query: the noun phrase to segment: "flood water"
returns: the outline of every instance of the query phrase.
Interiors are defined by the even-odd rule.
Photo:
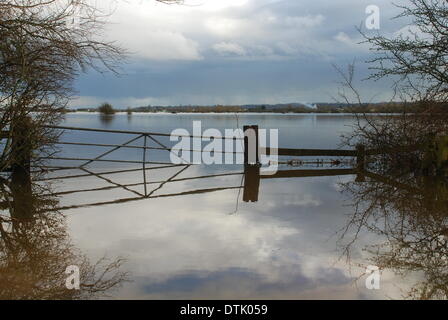
[[[44,226],[57,229],[59,239],[49,232],[33,240],[35,258],[27,261],[36,278],[49,279],[47,264],[54,263],[59,271],[65,260],[76,265],[77,257],[92,267],[104,256],[111,262],[124,258],[123,262],[107,276],[121,284],[107,291],[108,297],[124,299],[400,299],[417,289],[420,283],[436,279],[438,274],[427,275],[429,268],[435,273],[446,271],[446,265],[438,265],[440,269],[428,265],[412,269],[412,261],[422,265],[423,249],[401,254],[403,264],[381,270],[381,288],[366,288],[366,268],[393,256],[399,241],[404,241],[393,232],[407,228],[407,236],[414,239],[445,219],[439,218],[413,220],[403,216],[403,210],[414,216],[413,210],[421,213],[422,209],[410,205],[402,210],[404,205],[388,204],[383,195],[392,195],[392,200],[402,196],[411,204],[414,196],[400,194],[397,188],[384,189],[380,183],[360,182],[355,174],[312,177],[260,178],[257,202],[244,202],[244,165],[199,165],[154,169],[162,164],[147,164],[146,178],[141,170],[142,148],[115,150],[101,159],[121,159],[129,162],[93,162],[80,169],[53,171],[40,178],[52,195],[51,200],[38,201],[38,195],[34,195],[34,204],[40,204],[39,212],[59,212]],[[279,147],[284,148],[319,148],[338,149],[340,142],[340,134],[351,131],[352,117],[341,115],[234,115],[134,114],[130,116],[120,113],[109,119],[102,119],[96,114],[67,114],[63,126],[118,130],[168,133],[177,128],[192,130],[192,121],[201,121],[203,128],[232,129],[252,124],[268,129],[279,129]],[[66,130],[61,138],[61,142],[93,144],[120,145],[132,139],[137,135],[74,131]],[[54,158],[92,159],[111,149],[111,147],[60,145],[60,151]],[[146,155],[147,162],[169,163],[169,152],[150,149]],[[370,190],[368,195],[381,197],[379,210],[369,216],[362,216],[363,209],[379,200],[366,197],[363,188],[373,188],[377,193]],[[47,166],[81,166],[86,160],[59,160],[48,161]],[[279,170],[324,170],[330,167],[316,167],[310,164],[298,169],[284,164]],[[22,250],[17,240],[13,249],[2,243],[2,250]],[[161,144],[170,145],[168,137],[157,137]],[[143,137],[128,145],[142,146]],[[148,146],[160,147],[155,141],[149,140]],[[60,238],[71,245],[60,246]],[[26,288],[22,288],[21,295],[27,297]],[[432,212],[446,209],[433,207]],[[188,179],[212,175],[202,179]]]

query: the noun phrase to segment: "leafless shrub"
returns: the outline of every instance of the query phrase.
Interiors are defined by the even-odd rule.
[[[340,87],[338,92],[338,96],[333,99],[337,101],[353,105],[355,121],[350,132],[343,135],[341,145],[353,148],[360,144],[364,145],[367,150],[378,151],[384,151],[371,158],[378,169],[385,171],[400,169],[414,170],[419,168],[424,154],[425,146],[439,136],[448,135],[448,112],[443,109],[443,104],[425,101],[415,102],[407,102],[402,89],[395,88],[394,94],[389,103],[391,103],[395,97],[399,96],[401,100],[401,113],[376,115],[362,111],[370,108],[372,102],[364,102],[355,82],[355,74],[356,70],[355,63],[348,65],[347,71],[335,66],[336,70],[342,79],[339,83]],[[407,110],[412,107],[411,113]]]

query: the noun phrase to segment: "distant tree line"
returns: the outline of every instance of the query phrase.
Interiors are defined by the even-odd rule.
[[[151,113],[161,112],[170,113],[401,113],[405,112],[410,113],[417,113],[425,110],[425,106],[420,103],[384,102],[380,103],[352,103],[322,103],[316,104],[316,108],[314,109],[303,106],[292,105],[286,105],[282,108],[275,105],[261,105],[248,107],[231,105],[201,106],[151,106],[122,109],[114,109],[111,104],[105,103],[97,108],[79,108],[75,110],[65,110],[68,112],[100,112],[101,114],[110,115],[120,111],[130,114],[134,112]],[[445,103],[433,103],[432,108],[437,110],[442,113],[446,113],[447,109]]]

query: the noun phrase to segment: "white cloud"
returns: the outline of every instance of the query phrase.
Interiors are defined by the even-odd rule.
[[[241,46],[235,43],[227,42],[223,42],[213,45],[213,49],[217,52],[222,55],[236,55],[243,56],[247,54],[246,50]]]
[[[284,21],[286,25],[294,27],[303,27],[308,28],[315,27],[321,25],[325,18],[324,16],[319,14],[320,15],[311,16],[311,15],[299,17],[297,16],[290,17],[290,16],[286,17],[283,21]]]
[[[279,58],[271,48],[277,47],[285,55],[296,55],[298,51],[302,52],[312,45],[312,50],[308,50],[306,54],[316,54],[322,56],[322,52],[334,49],[327,43],[334,39],[324,39],[318,34],[327,28],[323,22],[327,20],[326,14],[318,13],[311,13],[301,14],[301,11],[286,11],[283,4],[278,6],[265,0],[261,1],[247,0],[188,0],[185,6],[159,4],[150,0],[121,3],[117,5],[117,9],[110,19],[112,23],[109,28],[108,33],[110,38],[116,40],[131,51],[134,57],[152,60],[189,60],[194,61],[208,58],[203,56],[202,49],[212,46],[213,49],[222,55],[235,55],[262,58],[267,60]]]
[[[334,38],[334,39],[347,45],[351,46],[355,44],[353,40],[344,32],[339,32]]]
[[[128,40],[123,40],[128,44],[127,46],[130,50],[135,51],[136,55],[142,58],[154,60],[200,60],[202,57],[199,51],[199,46],[197,42],[187,38],[182,34],[177,32],[165,30],[156,30],[147,33],[140,38],[128,38]]]
[[[173,7],[164,5],[160,6],[156,6],[151,2],[143,3],[125,3],[120,5],[110,19],[110,23],[107,29],[107,37],[115,41],[131,52],[132,57],[151,60],[198,60],[202,59],[198,42],[186,36],[183,27],[183,23],[179,23],[176,19],[182,11],[177,10],[173,10],[171,16],[167,11],[167,7]]]
[[[245,29],[248,22],[241,19],[237,19],[225,17],[216,16],[216,17],[207,18],[204,22],[205,29],[213,35],[219,36],[230,37],[234,37],[238,35],[238,34],[242,34],[244,29]]]
[[[186,0],[186,5],[191,6],[197,6],[197,9],[205,11],[217,11],[234,7],[240,7],[248,4],[249,0],[224,0],[226,1],[220,0]]]
[[[400,36],[404,38],[408,38],[412,39],[416,37],[416,36],[419,38],[423,38],[428,37],[428,35],[423,33],[419,27],[415,25],[410,25],[406,26],[393,33],[392,37],[396,37]]]

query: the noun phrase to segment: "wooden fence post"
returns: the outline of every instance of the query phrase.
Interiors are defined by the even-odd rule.
[[[11,149],[10,160],[12,171],[19,170],[23,170],[28,173],[30,173],[31,158],[32,150],[32,143],[31,139],[32,131],[32,119],[29,117],[24,117],[13,124],[11,133],[12,139],[12,144]]]
[[[244,161],[245,165],[259,165],[259,137],[258,128],[257,124],[252,126],[244,126]]]
[[[12,203],[11,217],[14,219],[14,223],[17,223],[32,219],[35,212],[34,207],[34,203],[32,189],[31,178],[30,173],[21,167],[17,167],[12,171],[10,189],[11,189]]]
[[[10,158],[11,168],[12,173],[11,178],[11,192],[13,200],[13,204],[12,217],[15,219],[16,223],[32,218],[34,214],[32,188],[30,171],[32,150],[32,119],[29,117],[24,117],[14,122],[11,129],[12,142]]]
[[[360,170],[364,170],[365,166],[365,154],[366,156],[365,150],[365,146],[361,144],[360,144],[356,146],[357,154],[357,169]]]
[[[434,137],[427,142],[425,146],[424,154],[421,166],[424,174],[429,175],[446,175],[448,172],[448,136],[440,136],[438,137]]]

